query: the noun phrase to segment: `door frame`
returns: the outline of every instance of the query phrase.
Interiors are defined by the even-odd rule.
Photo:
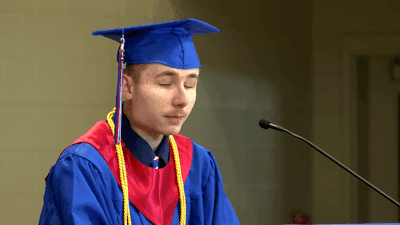
[[[340,135],[341,145],[344,155],[344,161],[350,165],[350,168],[358,168],[358,152],[357,135],[358,131],[357,126],[357,81],[356,60],[357,56],[363,55],[367,56],[380,55],[400,55],[400,34],[366,34],[342,33],[340,37],[341,44],[339,58],[340,65],[339,78],[339,97],[340,101],[339,106],[339,119],[342,133]],[[358,187],[359,181],[351,176],[345,177],[341,186],[341,193],[342,213],[350,217],[352,221],[358,221]]]

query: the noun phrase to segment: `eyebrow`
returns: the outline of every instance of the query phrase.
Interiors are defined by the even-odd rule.
[[[178,76],[178,73],[177,73],[173,71],[165,71],[159,74],[154,78],[157,78],[163,76]],[[199,75],[198,77],[198,74],[194,73],[190,73],[188,77],[190,78],[194,78],[198,79]]]

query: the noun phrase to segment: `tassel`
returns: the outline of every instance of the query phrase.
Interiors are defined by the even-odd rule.
[[[118,61],[118,80],[117,84],[116,103],[116,109],[115,113],[114,122],[116,130],[114,134],[114,143],[116,144],[120,144],[121,140],[121,128],[122,108],[122,95],[123,75],[124,71],[126,64],[125,66],[124,57],[124,46],[125,42],[124,35],[124,30],[122,27],[122,37],[120,41],[121,45],[120,45]]]

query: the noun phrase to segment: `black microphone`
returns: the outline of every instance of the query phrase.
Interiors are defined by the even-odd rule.
[[[376,187],[356,173],[331,156],[327,153],[325,152],[314,144],[306,139],[278,125],[273,124],[267,120],[263,119],[262,118],[259,122],[260,127],[267,129],[271,128],[272,129],[282,131],[291,135],[305,142],[319,152],[335,163],[348,172],[366,184],[374,190],[393,203],[399,207],[400,207],[400,203],[396,201],[385,193]]]
[[[260,127],[264,128],[265,129],[269,129],[269,128],[281,131],[283,131],[282,127],[273,124],[267,120],[263,119],[262,118],[259,122]]]

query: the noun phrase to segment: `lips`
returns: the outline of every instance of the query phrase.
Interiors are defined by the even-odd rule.
[[[175,123],[180,123],[180,121],[185,117],[179,116],[166,116],[169,120],[170,122]]]
[[[180,119],[185,117],[185,115],[168,115],[165,117],[174,118]]]

